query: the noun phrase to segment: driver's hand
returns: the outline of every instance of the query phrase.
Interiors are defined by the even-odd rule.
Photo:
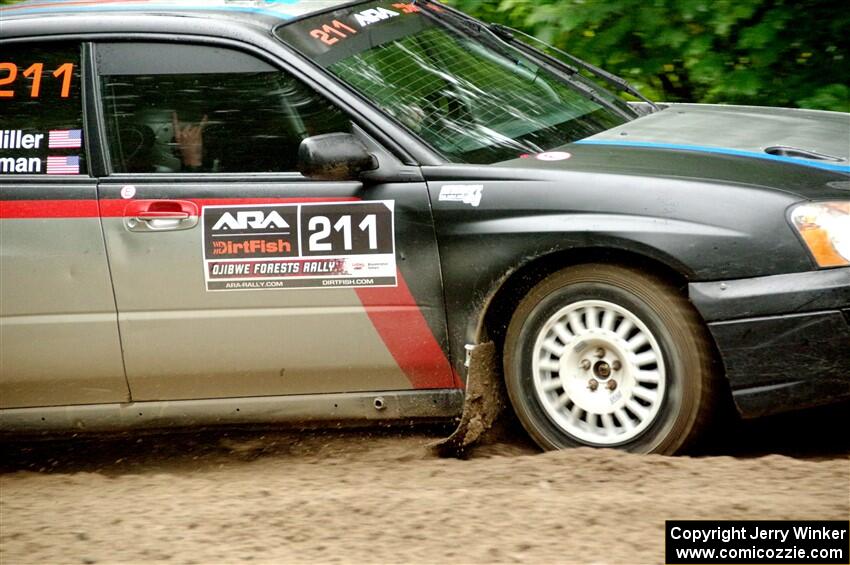
[[[188,124],[181,126],[177,113],[173,112],[172,117],[174,132],[174,137],[180,153],[183,165],[187,167],[197,168],[202,166],[203,156],[203,131],[208,122],[208,118],[205,114],[198,125]]]

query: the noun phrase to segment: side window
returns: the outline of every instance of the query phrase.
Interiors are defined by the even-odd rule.
[[[204,46],[144,44],[97,45],[97,60],[112,170],[118,173],[168,173],[191,172],[228,173],[292,172],[296,170],[298,148],[304,138],[325,133],[350,131],[351,125],[347,116],[313,91],[278,69],[241,52]]]
[[[48,43],[37,47],[28,45],[3,45],[0,49],[0,174],[80,175],[86,173],[83,145],[83,119],[81,93],[80,48],[78,44],[59,43],[53,44]]]

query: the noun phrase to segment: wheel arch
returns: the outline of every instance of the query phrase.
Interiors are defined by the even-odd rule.
[[[693,278],[693,272],[681,263],[663,252],[647,249],[636,250],[613,246],[602,246],[560,250],[534,258],[520,265],[504,277],[491,292],[478,317],[476,330],[477,342],[494,341],[501,352],[508,325],[518,302],[517,298],[523,296],[540,282],[553,273],[572,266],[590,263],[603,263],[638,268],[649,271],[667,280],[686,293],[688,281]]]

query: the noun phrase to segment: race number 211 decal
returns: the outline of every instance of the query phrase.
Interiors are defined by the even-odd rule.
[[[45,73],[44,63],[38,62],[32,64],[24,69],[20,69],[14,62],[0,62],[0,73],[4,73],[0,78],[0,87],[13,84],[19,79],[27,78],[31,79],[28,96],[32,98],[39,98],[41,93],[42,78]],[[65,62],[49,74],[61,81],[60,98],[69,98],[74,68],[74,63]],[[15,94],[15,89],[0,88],[0,98],[13,98]]]
[[[204,265],[207,291],[383,287],[397,286],[394,233],[394,201],[359,202],[241,206],[208,206],[203,208]]]

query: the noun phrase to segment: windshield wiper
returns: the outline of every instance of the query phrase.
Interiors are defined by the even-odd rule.
[[[495,25],[487,25],[452,7],[437,2],[433,0],[413,0],[413,5],[431,5],[435,9],[424,9],[423,13],[438,18],[446,13],[452,16],[471,32],[476,35],[483,33],[498,43],[527,57],[525,53],[515,45],[515,41],[511,35],[509,40],[496,30]],[[620,102],[633,114],[631,115],[598,93],[594,88],[572,77],[578,74],[578,70],[537,50],[533,51],[558,64],[560,68],[568,70],[568,75],[564,78],[577,90],[595,102],[616,112],[628,119],[633,119],[637,114],[634,109],[629,108],[625,102]],[[658,109],[651,101],[638,94],[640,98],[646,100],[653,108]],[[624,84],[625,80],[614,77]],[[600,72],[606,73],[600,69],[596,69]],[[636,92],[635,88],[629,87]],[[584,64],[592,66],[588,63]]]
[[[490,29],[501,38],[508,42],[516,41],[514,35],[518,35],[545,47],[565,58],[578,67],[603,80],[610,85],[622,92],[626,92],[648,104],[656,111],[661,110],[657,105],[624,79],[600,68],[569,53],[553,46],[525,32],[499,24],[490,24]]]

